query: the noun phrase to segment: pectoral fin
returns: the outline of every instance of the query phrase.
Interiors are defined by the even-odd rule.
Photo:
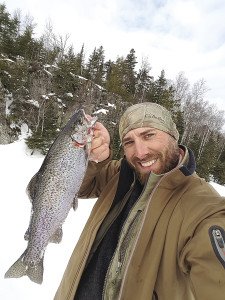
[[[77,195],[75,195],[72,206],[74,210],[75,211],[78,207],[78,199]]]
[[[63,233],[61,225],[55,232],[50,239],[49,242],[54,243],[60,243],[62,239]]]
[[[31,179],[26,189],[27,194],[32,204],[33,199],[35,198],[36,192],[38,188],[40,177],[41,176],[39,172],[37,172]]]

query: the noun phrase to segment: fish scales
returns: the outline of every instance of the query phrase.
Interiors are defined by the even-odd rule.
[[[77,199],[76,198],[83,180],[86,171],[88,159],[88,147],[90,144],[92,136],[91,129],[98,118],[87,119],[83,110],[78,110],[72,117],[58,136],[50,148],[42,164],[40,169],[31,180],[27,188],[27,192],[32,203],[32,209],[29,227],[25,234],[25,238],[28,242],[27,248],[21,256],[9,269],[5,275],[6,278],[19,277],[26,275],[33,281],[37,283],[42,283],[43,279],[43,260],[45,250],[49,242],[60,242],[62,237],[62,225],[66,218],[71,208],[76,206]]]

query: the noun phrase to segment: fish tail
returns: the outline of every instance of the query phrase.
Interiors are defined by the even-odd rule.
[[[8,270],[5,274],[4,278],[19,278],[26,275],[30,278],[30,280],[36,283],[41,284],[43,280],[43,270],[44,272],[43,263],[43,258],[41,259],[39,263],[33,266],[30,266],[24,263],[24,257],[25,251],[20,257]]]

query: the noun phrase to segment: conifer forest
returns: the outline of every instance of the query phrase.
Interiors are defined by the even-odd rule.
[[[175,80],[168,79],[163,69],[156,79],[151,75],[151,61],[144,59],[137,61],[135,49],[130,49],[126,56],[117,56],[116,60],[106,60],[103,46],[96,46],[86,58],[84,44],[77,53],[69,42],[69,37],[55,34],[53,28],[49,25],[40,37],[36,38],[34,34],[35,26],[31,18],[24,17],[18,10],[12,15],[8,12],[5,4],[0,4],[0,144],[7,144],[17,140],[21,133],[21,128],[26,129],[29,134],[26,140],[28,147],[46,154],[51,144],[64,124],[77,108],[84,107],[86,114],[98,114],[98,119],[107,127],[110,133],[114,158],[123,156],[118,134],[118,122],[123,111],[132,104],[143,102],[154,102],[165,106],[172,114],[180,134],[179,143],[188,146],[194,151],[197,165],[197,173],[208,181],[212,180],[220,184],[225,184],[225,134],[223,130],[225,123],[225,114],[204,99],[208,89],[207,84],[203,78],[191,84],[183,72],[178,73]]]

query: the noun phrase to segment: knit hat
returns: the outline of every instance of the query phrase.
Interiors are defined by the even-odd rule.
[[[155,103],[147,102],[139,103],[131,106],[125,111],[120,120],[119,127],[119,133],[121,141],[126,134],[131,130],[142,127],[149,127],[161,130],[169,134],[177,140],[179,139],[179,134],[177,130],[176,126],[172,119],[170,112],[162,106]]]

